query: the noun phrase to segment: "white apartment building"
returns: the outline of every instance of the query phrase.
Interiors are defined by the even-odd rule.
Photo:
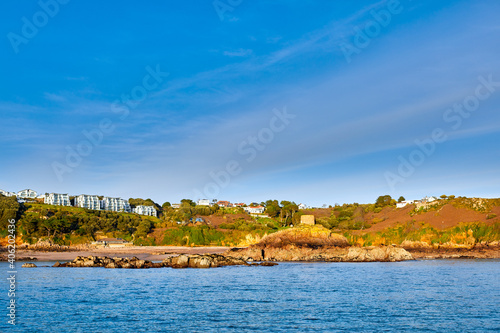
[[[101,208],[101,203],[97,195],[85,195],[84,194],[77,196],[75,199],[75,205],[78,207],[94,210],[100,210]]]
[[[55,205],[66,206],[70,206],[70,202],[69,195],[67,194],[50,193],[45,195],[44,203],[46,204]]]
[[[247,213],[252,214],[260,214],[264,213],[265,209],[263,206],[257,206],[255,207],[245,207],[243,208]]]
[[[102,201],[102,209],[110,211],[123,212],[131,212],[131,208],[129,202],[125,200],[120,198],[104,197]]]
[[[406,200],[401,202],[396,203],[396,207],[398,208],[402,208],[408,205],[413,204],[416,202],[413,200]]]
[[[37,196],[37,192],[30,189],[26,189],[21,191],[20,190],[17,194],[17,197],[23,199],[35,199]]]
[[[133,212],[141,215],[145,215],[157,217],[157,211],[153,206],[149,206],[139,205],[133,209]]]
[[[16,193],[12,192],[5,191],[0,189],[0,194],[1,194],[8,197],[11,196],[16,196]]]
[[[199,199],[197,203],[197,205],[204,206],[210,206],[210,200],[208,199]]]

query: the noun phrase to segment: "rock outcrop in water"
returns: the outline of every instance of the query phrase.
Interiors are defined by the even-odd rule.
[[[247,261],[316,261],[339,262],[361,262],[382,261],[380,262],[414,260],[413,256],[403,248],[390,246],[370,247],[349,247],[348,241],[344,236],[333,233],[324,227],[315,225],[316,226],[303,226],[296,228],[284,230],[264,237],[260,242],[247,248],[241,249],[232,249],[226,252],[225,255],[235,257]]]
[[[390,246],[382,246],[378,247],[367,248],[355,247],[350,247],[347,254],[342,259],[342,261],[351,262],[370,262],[374,261],[385,262],[392,262],[399,261],[414,260],[413,256],[409,252],[402,248]]]
[[[303,261],[316,262],[320,261],[331,262],[371,262],[375,261],[382,262],[389,262],[411,260],[415,260],[409,252],[402,248],[390,246],[370,247],[363,248],[359,247],[335,248],[312,248],[289,246],[281,248],[268,247],[260,248],[256,246],[243,249],[232,249],[224,254],[232,256],[240,259],[250,261],[254,260],[259,261],[263,260],[268,261]]]
[[[52,267],[93,267],[116,268],[126,268],[133,269],[170,267],[175,268],[211,268],[236,265],[255,266],[272,266],[276,263],[254,263],[250,264],[243,260],[237,258],[215,254],[206,254],[204,255],[181,255],[165,259],[160,263],[155,263],[145,260],[141,260],[137,257],[129,258],[114,258],[94,256],[84,257],[79,256],[70,262],[64,263],[56,262]]]
[[[228,256],[224,256],[215,254],[209,255],[180,255],[176,257],[172,257],[165,259],[162,263],[168,267],[179,268],[212,268],[224,266],[241,265],[249,265],[246,261],[232,257]]]
[[[33,263],[26,263],[21,266],[24,268],[33,268],[38,267]]]

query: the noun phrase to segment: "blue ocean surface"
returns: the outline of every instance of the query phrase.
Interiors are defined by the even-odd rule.
[[[54,262],[37,262],[38,268],[21,268],[17,262],[16,301],[16,326],[8,325],[7,308],[8,301],[7,262],[0,263],[3,276],[0,296],[3,311],[0,332],[477,332],[500,332],[500,260],[433,260],[392,263],[282,263],[273,267],[227,267],[212,269],[124,269],[39,267],[44,265],[51,266]]]

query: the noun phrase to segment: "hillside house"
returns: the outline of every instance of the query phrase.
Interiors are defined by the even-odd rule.
[[[37,196],[37,192],[30,189],[26,189],[21,191],[20,190],[17,194],[17,197],[21,199],[35,199]]]
[[[157,217],[157,210],[152,206],[139,205],[133,209],[133,212],[142,215],[144,215]]]
[[[210,206],[211,204],[210,205],[210,200],[208,199],[199,199],[197,203],[197,205],[202,206]]]
[[[265,209],[263,206],[256,206],[254,207],[244,207],[245,212],[249,213],[250,214],[260,214],[264,213]]]
[[[104,197],[101,203],[101,208],[108,211],[125,212],[131,212],[131,208],[129,202],[121,198],[105,197]]]
[[[83,194],[78,196],[75,199],[75,206],[88,209],[95,210],[100,210],[101,208],[101,203],[98,196],[96,195],[87,195]]]
[[[53,205],[67,206],[71,206],[70,199],[68,194],[50,193],[45,195],[44,203],[46,204]]]
[[[408,205],[413,204],[416,202],[413,200],[407,200],[405,201],[404,201],[396,203],[396,208],[402,208]]]
[[[16,196],[16,193],[12,192],[5,191],[0,189],[0,194],[1,194],[8,197],[11,196]]]

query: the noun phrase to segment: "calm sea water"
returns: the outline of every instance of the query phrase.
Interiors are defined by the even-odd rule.
[[[500,331],[500,260],[435,260],[394,263],[283,263],[274,267],[228,267],[213,269],[196,269],[176,270],[167,268],[143,270],[133,270],[94,268],[62,268],[42,267],[30,269],[18,267],[17,282],[17,324],[14,328],[7,324],[6,307],[2,306],[1,332],[334,332],[465,332]],[[0,300],[2,305],[7,305],[6,263],[0,263],[3,278]],[[53,265],[41,262],[37,265]]]

